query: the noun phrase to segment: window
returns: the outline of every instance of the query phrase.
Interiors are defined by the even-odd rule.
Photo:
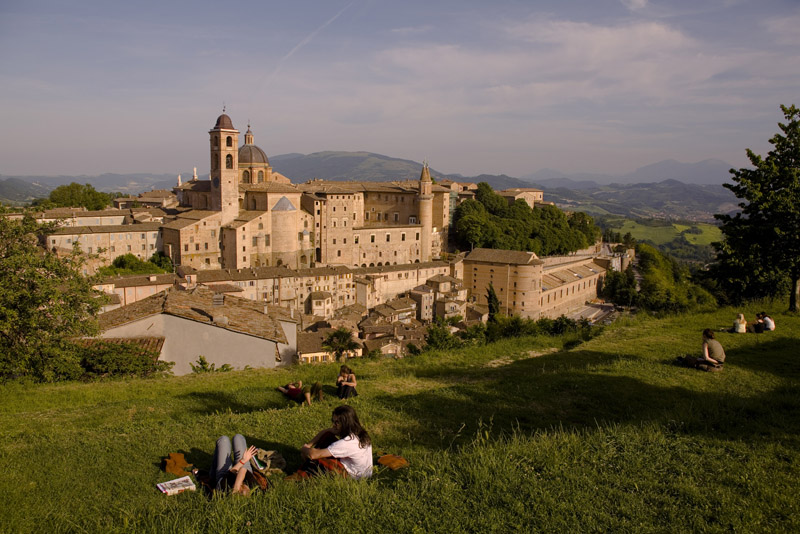
[[[184,247],[184,251],[187,252],[188,252],[188,244],[185,244]],[[112,245],[112,252],[114,248]]]
[[[141,245],[141,250],[144,251],[146,250],[146,245],[144,244]]]
[[[211,230],[210,233],[211,237],[215,237],[215,232],[216,234],[215,230]]]
[[[370,237],[370,242],[373,243],[375,242],[375,234],[371,234]]]
[[[359,242],[359,237],[358,235],[354,235],[354,244],[358,244]]]
[[[343,238],[343,242],[346,246],[347,242],[347,239],[345,238]]]
[[[264,179],[264,175],[263,171],[259,171],[258,174],[258,181],[259,183],[263,183]]]
[[[232,138],[231,136],[227,136],[226,141],[226,146],[228,147],[232,147]]]
[[[416,234],[416,239],[418,242],[420,238],[420,234],[418,231]]]
[[[394,222],[399,222],[399,214],[400,213],[396,212],[394,214]]]
[[[337,250],[337,257],[341,257],[341,250]]]
[[[232,155],[228,154],[226,157],[225,162],[226,160],[226,169],[232,169],[233,167],[233,160]]]
[[[246,169],[243,173],[243,182],[246,183],[250,183],[250,172],[247,170]]]
[[[150,244],[149,247],[150,250],[154,250],[154,245],[152,244]]]
[[[196,249],[194,250],[198,251],[200,250],[199,242],[197,245],[196,243]]]
[[[409,216],[409,224],[416,224],[417,222],[417,218],[414,216]]]
[[[347,227],[347,219],[342,219],[342,223],[344,227]]]
[[[365,221],[368,221],[369,219],[369,212],[365,212]]]
[[[401,241],[405,241],[406,239],[406,235],[405,233],[401,233]]]
[[[336,242],[337,244],[336,239],[333,239],[332,241],[335,246]]]
[[[390,242],[390,235],[388,232],[386,235],[386,242]]]
[[[257,246],[257,242],[258,238],[255,236],[253,236],[252,239],[252,246],[255,247]]]
[[[129,253],[132,249],[131,245],[127,245],[127,251],[129,251]]]
[[[141,235],[141,239],[145,239],[146,238],[146,234],[142,233]]]

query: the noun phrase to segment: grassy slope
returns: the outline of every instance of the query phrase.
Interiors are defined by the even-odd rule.
[[[360,396],[352,401],[373,436],[376,451],[400,452],[412,461],[409,470],[381,473],[364,483],[329,478],[297,485],[277,479],[271,491],[246,498],[225,496],[208,501],[200,492],[167,498],[155,492],[154,483],[170,478],[158,469],[161,456],[181,450],[197,465],[208,466],[216,436],[241,432],[256,446],[280,450],[294,468],[298,462],[297,447],[328,422],[333,399],[302,409],[288,404],[272,388],[287,381],[292,371],[256,370],[203,376],[28,387],[16,385],[0,387],[0,465],[6,474],[0,483],[4,501],[0,519],[0,531],[337,532],[570,531],[797,531],[800,527],[797,496],[800,460],[797,340],[800,335],[800,317],[776,315],[779,331],[762,335],[719,335],[730,360],[723,374],[704,373],[668,365],[677,354],[698,351],[700,328],[728,326],[737,310],[725,309],[709,314],[660,320],[631,320],[614,325],[597,338],[570,351],[529,357],[546,346],[543,339],[512,340],[479,349],[428,355],[403,361],[357,362]],[[333,382],[335,365],[295,368],[293,377]]]
[[[681,231],[690,228],[690,225],[674,224],[667,226],[649,226],[643,225],[631,220],[626,219],[623,224],[615,226],[614,230],[623,234],[629,232],[638,240],[649,240],[656,244],[662,244],[670,242],[679,236]],[[721,240],[721,233],[718,227],[710,224],[698,223],[695,225],[700,228],[703,232],[702,234],[685,234],[686,238],[692,243],[698,245],[710,245],[712,242]]]

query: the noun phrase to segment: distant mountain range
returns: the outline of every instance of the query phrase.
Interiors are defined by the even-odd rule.
[[[545,200],[553,201],[565,209],[579,210],[595,214],[615,214],[630,217],[675,217],[709,221],[712,213],[728,212],[736,209],[735,196],[719,185],[727,179],[730,165],[718,160],[706,160],[696,163],[683,163],[672,160],[664,160],[620,176],[585,173],[568,174],[554,169],[543,169],[520,178],[503,175],[481,175],[469,177],[458,174],[447,174],[431,169],[433,180],[446,178],[475,183],[486,182],[497,190],[519,187],[540,187],[545,193]],[[299,183],[316,178],[325,180],[384,181],[418,179],[422,163],[368,152],[337,152],[327,151],[305,155],[297,153],[276,155],[269,159],[273,169]],[[36,198],[46,197],[55,187],[73,182],[90,184],[100,191],[133,194],[154,189],[170,189],[175,186],[177,176],[169,174],[109,174],[94,176],[0,176],[0,202],[11,204],[27,203]],[[186,179],[191,178],[191,172],[181,174]]]

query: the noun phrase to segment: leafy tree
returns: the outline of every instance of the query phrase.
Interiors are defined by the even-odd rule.
[[[800,277],[800,108],[780,105],[787,123],[779,123],[780,133],[775,134],[769,141],[773,147],[764,158],[748,148],[746,152],[753,168],[731,169],[733,183],[723,185],[744,201],[739,204],[742,210],[734,216],[718,214],[714,216],[721,221],[724,241],[715,245],[718,253],[719,272],[726,275],[719,280],[724,289],[732,294],[736,300],[760,296],[771,296],[770,287],[780,287],[780,278],[787,277],[791,285],[789,309],[796,312]],[[744,269],[741,280],[729,275]]]
[[[155,265],[161,269],[165,272],[173,272],[174,268],[171,259],[166,255],[162,252],[156,252],[149,260],[150,263]]]
[[[337,361],[344,361],[346,358],[346,354],[359,348],[360,344],[352,338],[352,332],[343,326],[338,329],[331,331],[323,342],[322,347],[325,351],[333,353],[336,357]]]
[[[439,349],[444,350],[457,348],[461,346],[461,340],[452,334],[448,325],[438,317],[435,322],[429,325],[426,336],[426,343],[428,348],[433,349]]]
[[[92,289],[92,280],[82,276],[83,256],[77,246],[68,257],[61,258],[37,246],[37,237],[53,229],[54,225],[40,225],[29,215],[20,220],[11,220],[0,216],[0,271],[4,280],[0,286],[0,377],[26,376],[48,381],[72,377],[81,368],[79,359],[69,342],[69,338],[94,335],[98,329],[95,317],[102,303],[98,292]]]
[[[614,271],[609,271],[604,279],[601,294],[604,298],[618,305],[630,306],[636,304],[638,296],[633,268],[629,266],[624,272]]]
[[[90,184],[83,185],[73,182],[68,185],[63,185],[58,187],[51,192],[47,200],[43,201],[34,201],[34,205],[42,208],[61,207],[83,207],[89,210],[102,210],[111,204],[116,195],[103,193],[95,190]]]
[[[116,257],[110,266],[101,268],[98,272],[102,276],[142,274],[161,274],[167,271],[151,261],[145,262],[130,253],[124,255]],[[171,268],[171,261],[167,257],[165,262],[169,262]],[[163,261],[159,256],[158,261]],[[153,258],[157,258],[154,254]]]

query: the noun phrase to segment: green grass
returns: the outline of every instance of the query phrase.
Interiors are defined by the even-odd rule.
[[[325,478],[298,484],[275,478],[271,490],[244,498],[223,495],[210,500],[200,492],[169,497],[157,493],[155,483],[171,478],[159,469],[161,457],[180,450],[197,466],[208,467],[216,437],[241,431],[256,446],[281,451],[293,469],[299,464],[298,447],[329,421],[334,399],[301,409],[285,401],[273,388],[293,377],[333,384],[336,365],[305,366],[289,370],[257,370],[157,379],[57,385],[8,385],[0,387],[0,466],[2,470],[0,532],[528,532],[787,532],[800,530],[797,493],[800,488],[800,363],[797,358],[800,317],[777,314],[778,331],[760,335],[718,334],[729,358],[724,373],[705,373],[669,365],[676,355],[699,351],[701,328],[729,326],[738,310],[750,316],[761,309],[751,308],[664,319],[640,318],[622,320],[578,348],[541,355],[552,341],[544,337],[508,340],[490,346],[393,361],[355,361],[360,396],[352,401],[373,437],[375,452],[396,452],[411,460],[408,470],[380,471],[367,482]]]

